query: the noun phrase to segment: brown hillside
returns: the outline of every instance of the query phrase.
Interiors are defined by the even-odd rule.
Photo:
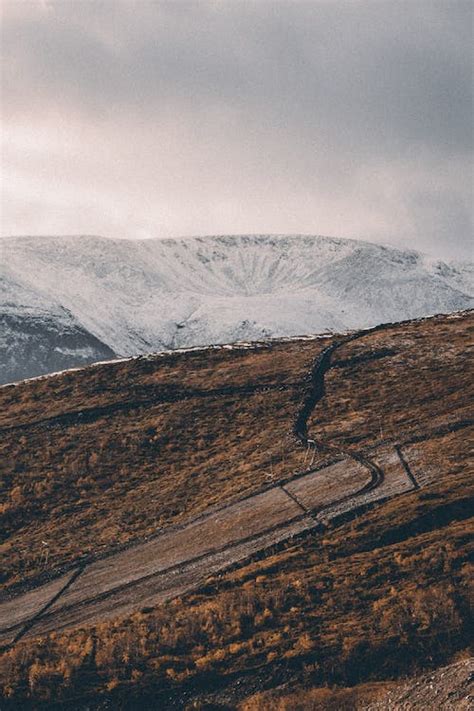
[[[381,454],[395,445],[416,489],[362,514],[355,521],[330,525],[323,533],[311,533],[277,547],[222,576],[210,579],[205,588],[176,601],[114,621],[21,642],[3,656],[5,695],[12,700],[64,699],[67,705],[91,695],[109,694],[113,704],[153,704],[159,696],[162,708],[183,708],[185,700],[211,701],[232,708],[263,688],[283,684],[294,694],[301,685],[350,684],[397,677],[425,665],[442,663],[468,644],[468,562],[473,486],[468,464],[472,386],[472,314],[391,325],[365,334],[335,350],[325,381],[325,394],[308,419],[308,430],[319,446],[310,453],[313,468],[337,457],[337,452],[385,461]],[[73,565],[149,537],[162,528],[290,478],[309,465],[307,454],[293,435],[294,421],[310,384],[309,372],[317,355],[333,341],[324,338],[256,345],[252,348],[207,350],[108,364],[0,389],[2,475],[7,495],[3,510],[6,595],[48,580]]]
[[[49,544],[48,572],[80,558],[155,534],[161,528],[198,514],[211,506],[259,490],[278,477],[288,475],[302,466],[303,453],[291,435],[292,420],[301,395],[302,384],[316,352],[322,347],[320,341],[301,341],[253,348],[249,350],[210,350],[109,364],[1,389],[3,428],[1,432],[2,474],[7,496],[2,519],[8,559],[4,581],[8,585],[33,579],[45,568],[42,540]]]

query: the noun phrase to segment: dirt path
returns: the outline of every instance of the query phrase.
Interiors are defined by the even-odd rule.
[[[374,489],[384,481],[384,472],[378,464],[364,455],[351,449],[334,446],[324,440],[308,437],[308,420],[317,405],[325,395],[325,375],[332,366],[331,361],[333,355],[338,349],[347,344],[379,329],[379,326],[369,331],[357,332],[341,339],[325,348],[316,359],[311,370],[309,385],[301,407],[295,419],[293,432],[297,439],[306,447],[307,451],[319,449],[326,452],[345,456],[367,468],[371,474],[371,481],[358,493],[361,495]]]
[[[325,394],[325,374],[331,368],[331,356],[341,346],[376,330],[372,329],[346,337],[324,349],[316,359],[311,370],[308,386],[294,423],[294,434],[308,450],[317,447],[344,459],[319,469],[309,469],[287,481],[259,493],[225,505],[178,526],[171,526],[164,532],[148,541],[78,568],[59,579],[33,589],[0,604],[0,641],[7,649],[22,638],[120,616],[173,598],[202,584],[208,576],[284,540],[318,527],[367,505],[413,489],[416,484],[395,447],[383,447],[369,458],[353,450],[339,448],[321,440],[309,438],[307,428],[308,418]]]

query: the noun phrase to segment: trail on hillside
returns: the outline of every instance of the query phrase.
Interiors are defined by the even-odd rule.
[[[315,360],[309,376],[309,384],[301,406],[295,418],[293,429],[293,435],[307,448],[307,453],[313,450],[313,454],[318,449],[333,454],[346,456],[365,467],[371,472],[371,481],[356,494],[352,494],[351,498],[358,496],[374,489],[384,481],[384,474],[382,468],[362,453],[346,448],[334,445],[322,439],[308,436],[308,421],[317,406],[325,396],[325,376],[332,366],[331,360],[334,353],[343,346],[381,329],[380,325],[376,327],[368,331],[362,331],[351,334],[331,344],[321,351]]]
[[[372,491],[384,483],[384,473],[381,467],[363,453],[332,444],[321,438],[308,437],[308,421],[317,406],[323,401],[325,394],[325,375],[331,368],[338,365],[331,362],[333,354],[344,345],[361,338],[381,328],[377,327],[371,330],[354,333],[337,340],[322,350],[315,359],[308,375],[308,384],[301,405],[296,414],[293,427],[293,435],[308,451],[318,449],[340,457],[342,455],[368,470],[371,478],[358,490],[325,504],[308,508],[287,488],[288,482],[281,482],[269,488],[283,490],[302,510],[308,516],[318,525],[318,521],[315,514]],[[59,592],[22,626],[11,642],[4,647],[8,649],[20,639],[29,633],[37,621],[49,611],[53,603],[57,601],[84,572],[90,566],[85,562],[80,569],[76,569],[71,578]],[[210,555],[214,550],[208,551],[204,554],[174,566],[178,568],[184,565],[196,564]],[[298,472],[292,477],[291,481],[303,478],[312,473],[318,473],[320,468],[310,467],[303,472]],[[120,586],[112,588],[101,597],[108,597],[121,590]],[[167,574],[171,569],[166,568],[159,572],[150,574],[147,578],[153,578],[157,575]],[[222,551],[231,550],[237,543],[224,545]],[[140,582],[141,578],[122,588],[131,588]],[[222,505],[222,510],[229,509],[235,504],[230,503]],[[182,524],[182,528],[196,524],[197,520]],[[258,497],[262,493],[257,493],[247,499]],[[197,518],[207,518],[205,514]],[[130,550],[133,558],[133,546]],[[360,363],[364,368],[367,363]],[[71,413],[75,418],[78,413]]]

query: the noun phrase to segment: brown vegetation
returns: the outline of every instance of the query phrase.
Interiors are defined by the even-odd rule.
[[[395,499],[350,524],[328,531],[324,538],[311,538],[210,581],[200,592],[152,610],[144,610],[125,619],[103,623],[89,628],[55,633],[46,638],[21,642],[2,658],[4,691],[10,699],[62,700],[66,703],[78,696],[112,694],[112,698],[128,698],[133,709],[134,692],[154,699],[158,693],[166,709],[181,688],[198,679],[202,688],[212,690],[216,680],[264,668],[267,679],[278,683],[297,673],[302,686],[328,684],[351,685],[368,680],[394,677],[428,663],[439,664],[469,644],[469,585],[473,578],[468,562],[472,523],[467,521],[466,496],[472,493],[467,477],[447,476],[431,489],[430,499],[417,492]],[[392,533],[392,540],[381,540],[380,532]]]
[[[249,351],[209,351],[112,364],[42,380],[32,381],[13,388],[0,389],[0,398],[6,400],[1,412],[11,411],[10,425],[29,424],[26,428],[0,431],[2,476],[5,492],[1,525],[6,534],[4,583],[10,584],[29,580],[46,568],[51,571],[90,554],[94,554],[156,533],[164,527],[205,511],[208,507],[259,490],[273,480],[300,468],[304,456],[289,433],[302,381],[320,344],[313,342],[300,342]],[[37,425],[37,419],[116,404],[119,393],[128,409],[102,414],[85,423]],[[175,401],[161,402],[163,395],[153,389],[157,382],[178,390]],[[182,399],[182,389],[199,386],[200,394]],[[45,564],[43,540],[48,543],[48,560]],[[256,388],[257,392],[241,393],[241,388]],[[146,406],[136,403],[148,398]],[[40,401],[43,411],[35,410]],[[223,394],[213,392],[226,388]]]
[[[393,678],[427,664],[440,664],[468,645],[469,563],[473,483],[467,467],[471,376],[468,349],[470,315],[391,326],[342,347],[333,360],[335,367],[327,374],[325,397],[308,424],[322,439],[365,452],[384,441],[397,444],[425,488],[396,498],[348,523],[285,545],[211,581],[199,592],[126,618],[19,643],[2,658],[2,677],[6,697],[15,703],[61,700],[70,707],[78,698],[107,697],[117,704],[161,703],[163,708],[183,708],[183,697],[206,701],[220,699],[218,687],[237,674],[244,680],[230,707],[253,692],[249,679],[264,677],[269,687],[286,682],[291,688],[337,684],[344,687],[373,680]],[[302,452],[289,435],[311,361],[328,340],[284,343],[252,350],[198,352],[103,366],[4,389],[0,396],[11,415],[10,424],[30,424],[27,428],[3,432],[6,546],[10,559],[4,583],[8,586],[34,579],[42,569],[59,569],[86,553],[93,553],[152,534],[158,528],[288,476],[302,467]],[[130,404],[81,424],[40,426],[37,419],[119,403]],[[158,387],[179,388],[181,400],[160,402]],[[49,562],[37,558],[41,539],[49,541]],[[338,692],[340,707],[360,692]]]
[[[303,453],[290,432],[311,362],[328,340],[278,343],[249,350],[199,351],[104,365],[0,389],[2,423],[22,428],[0,430],[1,477],[5,494],[1,520],[8,566],[2,566],[5,586],[30,580],[46,569],[52,572],[81,559],[152,535],[168,524],[190,518],[211,506],[254,492],[303,468]],[[335,367],[327,374],[327,394],[309,427],[330,442],[361,449],[384,440],[398,442],[433,431],[444,423],[462,422],[468,416],[470,379],[468,345],[470,316],[458,319],[441,318],[390,327],[343,346],[334,358]],[[80,422],[39,424],[43,419],[73,412],[83,412]],[[94,409],[118,406],[125,408],[94,415]],[[456,445],[455,458],[463,456]],[[315,464],[325,458],[318,452]]]

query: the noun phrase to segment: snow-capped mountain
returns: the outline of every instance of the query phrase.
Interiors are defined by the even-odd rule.
[[[6,336],[2,336],[0,361],[3,367],[16,351],[17,370],[6,369],[2,378],[25,377],[58,368],[57,361],[34,363],[40,348],[44,354],[52,350],[63,355],[62,368],[107,357],[132,355],[171,348],[349,329],[472,307],[473,264],[463,263],[444,263],[416,253],[359,241],[323,237],[255,235],[144,240],[114,240],[95,237],[35,237],[7,238],[0,241],[2,261],[0,276],[2,283],[0,313],[7,325]],[[30,353],[18,355],[26,339]]]
[[[113,358],[115,354],[111,349],[81,326],[73,316],[58,303],[7,276],[4,269],[0,282],[0,383],[10,382],[27,377],[52,372],[70,367],[84,365],[103,359]]]

